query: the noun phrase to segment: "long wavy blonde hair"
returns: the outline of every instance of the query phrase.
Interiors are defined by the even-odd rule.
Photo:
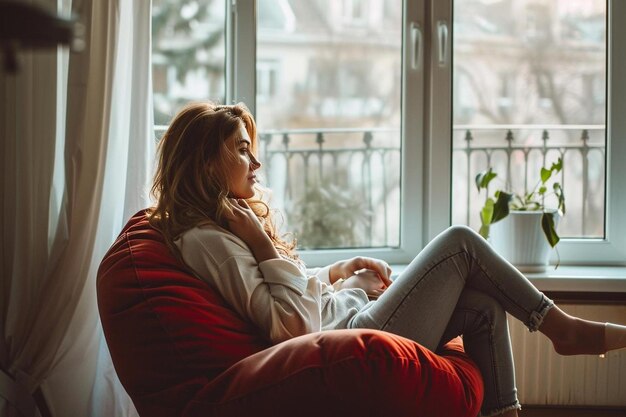
[[[251,140],[250,150],[256,157],[257,149],[256,124],[250,112],[243,103],[232,105],[219,105],[205,102],[188,104],[175,116],[160,142],[158,150],[158,163],[151,192],[156,201],[156,205],[148,210],[149,223],[163,234],[169,247],[179,256],[178,252],[173,242],[183,232],[198,225],[214,223],[227,229],[226,216],[232,212],[228,200],[230,193],[228,182],[227,169],[236,156],[225,142],[237,133],[242,122]],[[262,199],[262,190],[255,185],[255,196],[246,200],[263,225],[265,231],[281,255],[298,261],[295,249],[295,241],[284,240],[279,234],[272,218],[274,213]]]

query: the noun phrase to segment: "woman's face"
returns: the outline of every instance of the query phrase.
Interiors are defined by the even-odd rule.
[[[245,128],[243,121],[240,125],[239,131],[227,140],[227,144],[235,153],[236,157],[235,162],[229,165],[227,169],[228,180],[231,196],[237,198],[242,198],[246,199],[254,196],[254,185],[257,181],[254,171],[258,169],[261,165],[259,161],[254,157],[251,151],[251,141],[248,133]]]

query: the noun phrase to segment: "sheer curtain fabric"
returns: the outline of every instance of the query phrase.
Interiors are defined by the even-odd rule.
[[[32,395],[42,391],[53,415],[86,415],[131,416],[136,414],[114,373],[98,321],[94,282],[97,265],[130,214],[148,205],[147,188],[151,178],[154,148],[150,67],[151,33],[151,1],[101,0],[62,0],[61,9],[72,10],[86,28],[86,48],[80,53],[34,51],[20,54],[22,69],[16,76],[2,73],[0,83],[0,133],[2,137],[2,203],[0,210],[2,225],[0,315],[0,366],[19,388]],[[0,382],[0,416],[16,415],[15,402]],[[46,3],[52,8],[59,6],[55,0]]]

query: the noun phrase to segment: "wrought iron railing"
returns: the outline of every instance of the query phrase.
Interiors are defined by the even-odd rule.
[[[266,161],[266,171],[267,183],[278,195],[279,204],[288,215],[301,210],[308,204],[315,205],[307,191],[311,187],[324,188],[328,199],[336,199],[337,201],[326,200],[326,204],[337,204],[337,210],[346,209],[346,217],[350,217],[351,210],[354,217],[362,220],[353,225],[357,229],[355,236],[344,241],[329,241],[329,246],[397,246],[399,242],[398,234],[400,213],[399,194],[400,172],[400,138],[398,128],[375,128],[361,129],[346,128],[342,129],[302,129],[266,130],[259,133],[262,160]],[[353,199],[356,204],[341,204],[340,199]],[[308,247],[304,234],[299,241]],[[307,212],[307,216],[315,216],[319,214]],[[346,219],[345,223],[349,224],[350,220]]]
[[[563,235],[574,237],[597,237],[603,235],[604,205],[605,160],[606,156],[604,134],[606,128],[602,125],[454,125],[455,142],[454,151],[455,157],[464,156],[466,163],[454,164],[454,177],[466,180],[465,208],[476,207],[477,194],[469,191],[475,189],[473,182],[476,173],[493,165],[504,169],[500,172],[509,188],[513,182],[517,184],[516,191],[530,191],[538,177],[540,167],[553,163],[559,156],[565,162],[559,180],[564,188],[570,214],[563,220],[562,229]],[[470,225],[478,220],[477,210],[464,209],[464,223]],[[476,139],[481,136],[490,136],[491,140],[486,144],[476,144],[481,141]]]
[[[265,164],[266,183],[274,192],[274,202],[289,214],[294,212],[310,187],[334,187],[341,192],[351,193],[361,200],[365,221],[357,243],[349,243],[348,246],[396,246],[399,242],[400,194],[400,131],[396,128],[332,129],[287,129],[263,130],[259,132],[261,161]],[[604,195],[605,146],[603,125],[512,125],[453,125],[453,197],[455,221],[475,226],[480,200],[473,183],[476,173],[491,166],[503,176],[503,180],[526,190],[533,186],[533,175],[543,166],[560,156],[565,161],[560,180],[564,188],[570,212],[568,216],[571,231],[563,236],[593,236],[603,233],[603,215],[599,221],[595,215],[600,210],[603,214]],[[594,214],[593,222],[595,226],[588,230],[590,211]],[[599,153],[593,160],[588,156],[593,153]],[[592,190],[594,199],[588,198]],[[462,202],[457,195],[464,195]],[[466,188],[459,193],[459,187]]]

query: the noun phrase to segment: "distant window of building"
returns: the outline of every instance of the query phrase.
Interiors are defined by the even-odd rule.
[[[358,97],[365,98],[373,94],[372,90],[365,87],[368,86],[368,67],[366,63],[359,61],[355,61],[345,65],[340,69],[339,76],[340,96],[347,98],[354,98]]]
[[[258,14],[258,24],[260,29],[265,30],[274,30],[292,32],[295,27],[295,17],[292,8],[287,0],[260,0],[257,8]]]
[[[526,36],[528,40],[539,41],[550,39],[551,35],[551,14],[549,9],[545,5],[537,4],[532,4],[527,6],[526,11]]]
[[[342,16],[345,24],[355,26],[364,26],[367,22],[368,0],[343,0]]]
[[[515,76],[514,74],[508,73],[500,73],[498,79],[499,77],[499,83],[498,106],[501,111],[507,111],[513,106]]]
[[[589,100],[595,104],[603,104],[605,100],[605,77],[602,76],[596,73],[588,73],[582,75],[582,79],[584,95],[584,99]]]
[[[279,62],[272,60],[258,60],[256,66],[257,86],[256,84],[257,92],[257,102],[267,102],[277,95],[277,82],[279,70]]]

